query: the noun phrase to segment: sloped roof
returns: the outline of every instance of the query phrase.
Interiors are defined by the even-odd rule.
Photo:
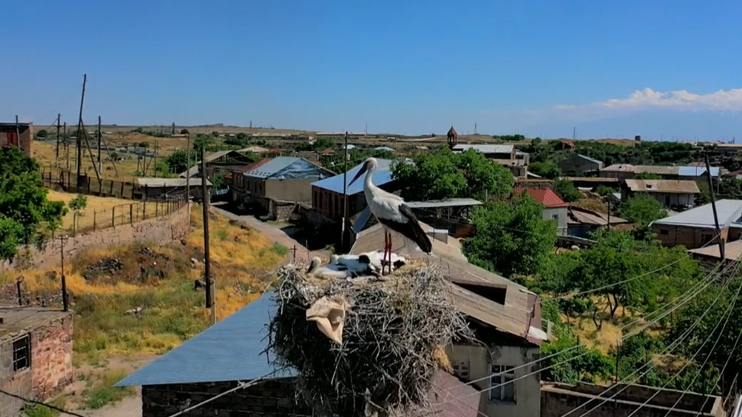
[[[555,208],[566,207],[569,205],[563,201],[555,192],[549,189],[545,189],[523,188],[517,187],[512,191],[519,195],[524,191],[525,191],[536,201],[542,204],[547,208]]]
[[[296,168],[296,175],[291,176],[297,178],[303,178],[302,171],[312,171],[319,172],[321,177],[333,175],[332,172],[314,163],[303,158],[281,156],[273,158],[266,158],[268,161],[255,167],[248,171],[244,172],[244,176],[248,176],[263,179],[271,178],[282,172],[286,172],[292,166]]]
[[[239,152],[243,152],[260,153],[264,153],[268,151],[268,149],[263,147],[257,146],[251,146],[251,147],[240,149]]]
[[[577,154],[577,157],[581,158],[588,161],[599,164],[603,164],[603,162],[599,160],[586,156],[581,154]]]
[[[657,193],[690,194],[700,194],[700,191],[695,181],[685,180],[646,180],[628,179],[624,181],[629,189],[634,192]]]
[[[602,169],[602,171],[611,172],[628,172],[641,173],[645,172],[654,173],[661,175],[698,176],[705,175],[706,170],[705,167],[691,166],[664,166],[642,165],[620,164],[615,164]],[[719,167],[711,167],[711,174],[714,178],[719,176]]]
[[[380,186],[392,181],[392,177],[391,166],[394,161],[387,159],[377,159],[377,168],[372,179],[375,185]],[[324,189],[338,193],[343,193],[343,186],[344,174],[338,174],[338,175],[314,182],[312,186]],[[346,187],[346,191],[347,195],[354,195],[363,191],[364,180],[360,179],[351,185]],[[347,181],[350,182],[355,175],[359,172],[363,165],[363,162],[347,172]]]
[[[138,186],[145,186],[154,188],[159,187],[184,187],[188,184],[186,178],[168,178],[140,177],[136,179]],[[189,182],[188,182],[190,186],[201,186],[202,178],[191,178]],[[207,178],[206,183],[207,186],[211,186],[211,183]]]
[[[608,215],[574,206],[570,206],[568,209],[568,224],[586,224],[598,226],[608,226]],[[629,223],[627,220],[614,216],[610,216],[610,225]]]
[[[452,148],[454,152],[463,152],[468,150],[473,149],[480,152],[485,154],[498,153],[511,153],[513,149],[514,145],[506,144],[458,144]]]
[[[704,228],[715,228],[715,224],[712,206],[711,204],[707,204],[655,221],[651,224],[695,227]],[[742,200],[723,199],[716,202],[717,213],[721,227],[727,227],[739,221],[742,214]]]
[[[269,292],[237,312],[205,330],[171,351],[118,382],[115,386],[137,386],[167,384],[177,384],[248,380],[260,378],[272,374],[276,377],[286,377],[296,375],[292,370],[279,370],[268,363],[268,355],[261,353],[267,348],[267,330],[265,326],[276,308],[271,298],[273,292]]]
[[[411,208],[431,208],[454,207],[460,207],[482,205],[483,203],[477,200],[470,198],[451,198],[453,199],[437,200],[432,200],[415,202],[409,201],[404,203]]]
[[[458,135],[458,134],[454,127],[452,125],[451,127],[447,133],[447,136],[452,136],[457,137]]]

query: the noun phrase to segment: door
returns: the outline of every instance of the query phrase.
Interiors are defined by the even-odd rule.
[[[13,131],[11,131],[6,133],[7,135],[8,145],[17,146],[19,146],[18,137],[17,132]]]
[[[671,202],[671,198],[670,195],[666,195],[665,198],[665,205],[666,207],[670,207]]]

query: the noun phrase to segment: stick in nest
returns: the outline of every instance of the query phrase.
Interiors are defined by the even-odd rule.
[[[367,403],[372,403],[381,411],[389,413],[401,410],[426,410],[429,406],[427,399],[435,373],[445,365],[440,349],[455,339],[472,337],[465,320],[452,303],[447,293],[442,274],[435,265],[412,265],[396,272],[386,282],[362,281],[318,281],[306,276],[304,272],[290,265],[278,270],[279,278],[274,295],[279,310],[269,325],[269,349],[275,354],[274,365],[292,367],[298,371],[297,393],[305,403],[313,406],[318,413],[334,412],[346,416],[362,416]],[[346,314],[341,344],[332,341],[306,320],[306,309],[323,296],[342,296],[351,304]]]

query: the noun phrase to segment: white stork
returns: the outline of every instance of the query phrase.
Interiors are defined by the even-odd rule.
[[[384,255],[382,266],[382,275],[384,265],[388,265],[391,274],[392,231],[398,232],[416,244],[424,252],[429,254],[432,250],[432,243],[419,224],[415,216],[401,197],[387,192],[373,184],[372,178],[377,166],[377,159],[368,157],[364,162],[360,170],[351,181],[350,186],[365,173],[364,193],[368,207],[377,219],[384,229],[385,234]]]

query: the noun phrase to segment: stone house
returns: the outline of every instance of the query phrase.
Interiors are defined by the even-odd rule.
[[[706,204],[678,214],[654,221],[650,225],[659,240],[666,246],[673,246],[682,245],[689,249],[694,249],[717,242],[716,229],[712,205]],[[723,199],[716,202],[719,225],[721,232],[719,238],[726,242],[738,240],[742,237],[742,200]]]
[[[614,164],[601,170],[598,175],[604,178],[631,179],[635,178],[637,174],[644,173],[650,173],[658,175],[663,179],[680,180],[691,180],[698,181],[706,179],[706,168],[697,166],[664,166],[642,165],[620,164]],[[718,167],[711,167],[711,172],[712,178],[719,178],[720,170]]]
[[[557,234],[563,236],[567,234],[568,222],[568,217],[567,212],[568,204],[563,201],[555,192],[549,189],[517,188],[513,188],[513,195],[519,195],[526,191],[535,201],[540,203],[544,206],[543,215],[543,219],[556,221],[557,225]]]
[[[251,155],[247,152],[230,150],[216,152],[206,155],[204,159],[206,164],[207,178],[211,178],[216,175],[220,174],[227,175],[232,171],[255,161],[255,156]],[[180,178],[192,177],[198,177],[202,176],[201,171],[201,164],[200,161],[186,171],[180,174]]]
[[[359,164],[345,174],[341,174],[311,183],[312,195],[312,207],[325,217],[337,222],[341,222],[343,215],[343,201],[344,181],[349,181],[359,172],[363,164]],[[360,179],[350,186],[346,187],[348,219],[353,218],[367,207],[365,196],[363,192],[363,180]],[[391,170],[392,160],[384,159],[377,159],[378,165],[373,177],[374,184],[389,192],[396,192]]]
[[[335,175],[336,174],[317,164],[302,158],[280,156],[275,158],[267,158],[243,168],[232,172],[232,183],[231,187],[232,201],[244,206],[257,208],[262,211],[277,217],[276,213],[279,207],[285,203],[308,203],[312,201],[312,183]]]
[[[73,381],[72,352],[73,313],[38,307],[7,307],[0,307],[0,389],[28,399],[47,401],[60,393],[62,389]],[[25,403],[21,400],[0,394],[0,416],[14,417],[20,416]]]
[[[0,123],[0,147],[11,146],[19,147],[25,155],[32,156],[32,145],[34,134],[34,127],[32,123],[19,123],[12,122],[8,123]]]
[[[631,226],[631,223],[624,219],[606,214],[574,206],[569,206],[568,209],[567,235],[582,238],[591,238],[592,234],[608,227],[626,229]]]
[[[451,148],[454,153],[460,153],[472,149],[482,153],[487,158],[508,168],[516,178],[527,178],[527,169],[529,162],[529,154],[522,152],[516,151],[514,145],[510,144],[456,144]]]
[[[604,165],[602,161],[579,154],[573,153],[567,158],[559,162],[558,165],[563,174],[568,175],[583,175],[591,173],[597,173],[602,169]]]
[[[202,197],[202,178],[190,178],[187,182],[186,178],[147,178],[141,177],[136,179],[136,184],[133,191],[134,199],[153,200],[168,200],[185,198],[187,185],[190,187],[190,197],[199,201]],[[212,185],[210,181],[206,178],[207,193],[211,192]]]
[[[687,180],[648,180],[626,179],[621,188],[621,200],[624,201],[633,196],[640,194],[648,195],[652,197],[666,208],[677,210],[685,210],[695,206],[696,198],[700,195],[700,191],[696,182]]]
[[[272,300],[272,293],[268,292],[231,316],[216,324],[116,384],[118,386],[142,386],[142,417],[166,417],[236,387],[238,383],[263,378],[258,384],[232,392],[204,405],[198,409],[198,415],[211,416],[233,415],[248,416],[312,416],[311,408],[297,400],[294,385],[295,371],[291,369],[279,370],[270,365],[265,351],[267,346],[266,325],[271,315],[275,313],[276,306]],[[435,410],[436,416],[447,417],[476,417],[478,400],[474,388],[467,386],[451,375],[439,371],[433,382],[433,389],[429,395],[432,403],[443,402],[447,395],[455,395],[461,398],[459,402],[443,404]]]

